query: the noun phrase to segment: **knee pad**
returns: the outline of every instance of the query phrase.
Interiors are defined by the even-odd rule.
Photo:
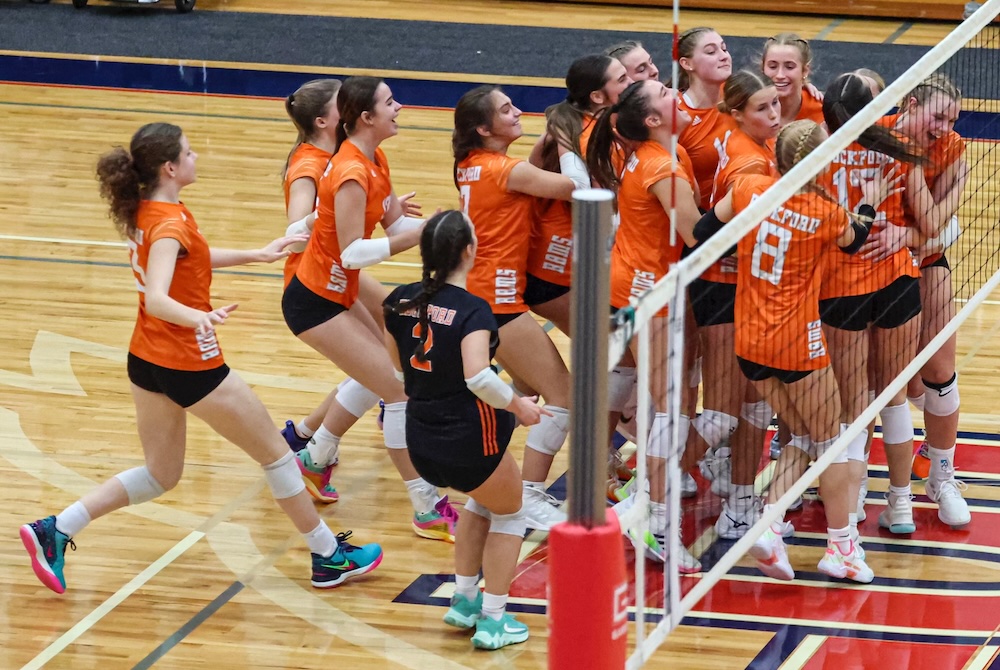
[[[713,448],[732,435],[738,424],[738,418],[715,410],[705,410],[701,414],[691,421],[691,425],[701,438],[707,443],[710,448]]]
[[[495,514],[491,514],[491,519],[489,531],[491,533],[507,534],[519,537],[523,537],[527,529],[526,522],[526,516],[523,507],[514,513],[503,515]]]
[[[839,435],[835,437],[821,442],[813,442],[813,458],[818,459],[833,446],[839,437]],[[848,459],[847,449],[841,449],[839,455],[831,462],[834,464],[842,464],[847,463]]]
[[[669,455],[670,438],[669,431],[669,415],[666,413],[658,412],[654,415],[651,425],[647,449],[647,456],[666,459]]]
[[[542,453],[553,456],[558,453],[566,439],[568,433],[569,411],[563,408],[546,405],[545,409],[551,412],[553,416],[542,416],[540,422],[530,428],[526,440],[526,446]]]
[[[125,489],[131,506],[152,500],[165,493],[165,489],[152,475],[146,466],[142,466],[119,473],[116,477]]]
[[[384,405],[383,430],[384,445],[389,449],[407,449],[405,425],[405,416],[406,402],[388,403]]]
[[[741,410],[741,417],[749,423],[759,429],[766,429],[770,424],[771,420],[774,415],[772,408],[766,401],[762,400],[754,403],[743,403]]]
[[[909,407],[905,402],[899,405],[887,406],[881,410],[880,416],[882,421],[882,432],[883,442],[889,444],[901,444],[913,439],[914,435],[913,423]]]
[[[850,442],[845,453],[848,460],[861,461],[866,461],[865,454],[865,447],[867,443],[868,434],[868,430],[864,430]],[[841,424],[841,432],[843,433],[846,428],[847,424]]]
[[[351,378],[347,378],[338,386],[335,398],[338,403],[353,416],[360,418],[368,411],[374,407],[379,399],[378,395],[370,391],[358,382]]]
[[[263,466],[265,478],[276,500],[280,500],[294,497],[304,490],[305,486],[298,466],[295,462],[295,456],[289,451],[273,463]]]
[[[492,513],[472,498],[469,497],[464,507],[466,511],[484,518],[488,520],[492,519]]]
[[[809,435],[791,435],[790,439],[787,446],[795,448],[813,458],[815,458],[813,443]]]
[[[950,416],[960,409],[960,399],[957,384],[957,372],[945,384],[937,384],[922,380],[925,390],[924,396],[925,402],[923,409],[928,413],[935,416]]]
[[[922,394],[916,397],[908,396],[907,395],[907,399],[912,406],[920,411],[924,411],[925,407],[926,394]]]
[[[608,393],[608,409],[612,412],[620,412],[625,409],[627,403],[636,383],[636,368],[632,368],[617,366],[611,372],[609,376]]]

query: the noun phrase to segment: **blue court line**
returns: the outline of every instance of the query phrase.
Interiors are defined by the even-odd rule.
[[[146,670],[163,657],[173,648],[205,621],[240,592],[242,591],[245,585],[241,581],[236,581],[228,588],[208,604],[162,643],[148,655],[134,666],[132,670]]]

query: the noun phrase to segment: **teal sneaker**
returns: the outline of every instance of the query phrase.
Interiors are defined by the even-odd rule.
[[[480,649],[495,650],[506,646],[525,642],[529,636],[529,631],[526,625],[518,621],[510,613],[505,613],[501,619],[497,621],[487,616],[481,617],[476,623],[476,632],[472,638],[473,646]]]
[[[20,530],[20,538],[31,559],[33,571],[43,584],[58,594],[64,593],[66,589],[64,573],[64,557],[67,544],[75,551],[76,546],[72,539],[56,529],[54,515],[22,526]]]
[[[457,594],[452,597],[450,603],[450,607],[444,616],[443,621],[447,624],[462,629],[470,629],[475,626],[481,615],[483,599],[482,591],[478,591],[474,600],[470,600],[463,595]]]
[[[455,529],[459,519],[459,514],[449,500],[447,495],[437,502],[434,509],[426,513],[414,513],[412,523],[415,533],[420,537],[454,543]]]
[[[372,543],[360,547],[349,544],[346,540],[352,535],[351,531],[337,534],[338,546],[334,553],[329,557],[323,557],[317,554],[312,553],[312,585],[317,588],[330,588],[338,586],[348,579],[357,576],[367,573],[377,568],[383,557],[383,552],[380,545]]]

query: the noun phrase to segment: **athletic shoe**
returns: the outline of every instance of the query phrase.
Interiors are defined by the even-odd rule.
[[[741,512],[734,511],[730,506],[728,499],[724,499],[722,510],[715,525],[716,532],[720,538],[727,540],[737,540],[744,536],[751,526],[761,518],[761,509],[754,500]]]
[[[495,650],[506,646],[525,642],[529,636],[529,631],[526,625],[518,621],[510,613],[505,613],[499,621],[484,615],[475,622],[476,631],[472,638],[472,643],[474,647],[487,650]]]
[[[931,462],[927,450],[926,443],[921,443],[914,455],[911,467],[911,479],[919,481],[928,479],[931,466]]]
[[[310,438],[306,438],[300,437],[295,428],[296,423],[292,420],[286,420],[285,428],[280,431],[286,442],[293,452],[299,452],[308,445]]]
[[[64,557],[67,544],[75,551],[76,546],[72,539],[56,529],[54,516],[50,516],[20,527],[20,538],[31,559],[32,567],[36,575],[45,586],[60,595],[67,589],[64,574]]]
[[[835,542],[828,541],[828,547],[823,557],[818,564],[818,570],[825,574],[838,579],[849,579],[856,582],[865,584],[873,582],[874,574],[870,567],[864,562],[864,556],[857,550],[861,547],[852,542],[852,551],[848,554],[843,554]]]
[[[925,491],[928,497],[938,505],[938,516],[942,523],[954,527],[962,527],[971,522],[971,513],[967,504],[961,493],[968,488],[964,482],[957,481],[953,476],[943,481],[939,481],[932,477],[925,483]]]
[[[383,430],[384,419],[385,413],[385,405],[384,400],[380,399],[378,402],[379,412],[377,416],[376,421],[377,425],[380,430]]]
[[[780,580],[789,581],[794,579],[794,571],[789,562],[785,545],[781,537],[775,533],[772,529],[768,528],[747,552],[757,561],[758,567],[765,575]]]
[[[732,468],[731,453],[727,442],[715,449],[707,451],[704,459],[699,464],[700,472],[705,479],[711,482],[711,492],[722,498],[728,498],[732,491]]]
[[[454,543],[455,528],[459,518],[458,513],[448,500],[448,496],[443,496],[435,505],[434,509],[426,513],[414,513],[412,524],[417,535],[424,538]]]
[[[482,591],[477,590],[477,594],[474,600],[470,600],[464,596],[459,594],[453,595],[450,602],[450,607],[443,617],[443,621],[447,624],[464,630],[473,628],[481,615],[483,599]]]
[[[635,470],[629,467],[618,450],[612,450],[609,455],[609,476],[613,476],[621,482],[627,482],[636,475]]]
[[[527,528],[544,531],[549,531],[553,525],[567,521],[567,516],[560,508],[561,502],[541,489],[530,486],[523,486],[522,508],[524,509]]]
[[[880,527],[885,528],[896,534],[909,534],[915,532],[916,528],[914,523],[912,511],[912,495],[906,495],[896,496],[888,492],[886,496],[888,503],[886,509],[881,512],[878,521]]]
[[[867,519],[867,515],[865,505],[868,491],[867,486],[867,477],[862,483],[859,491],[857,505],[857,520],[859,524]]]
[[[803,508],[804,500],[802,496],[799,496],[788,506],[787,511],[794,512],[799,511]]]
[[[332,465],[325,468],[320,468],[314,465],[308,449],[302,449],[294,454],[301,475],[308,491],[315,500],[326,504],[335,502],[339,499],[339,495],[330,480],[332,472]]]
[[[360,547],[349,544],[347,540],[352,536],[351,530],[337,534],[338,547],[330,557],[323,557],[315,553],[311,554],[312,558],[312,585],[317,588],[330,588],[338,586],[348,579],[357,576],[367,573],[378,567],[383,557],[383,551],[379,544],[372,543]]]
[[[697,496],[698,492],[698,486],[696,481],[692,475],[687,472],[682,472],[680,479],[681,489],[680,494],[681,498],[689,498]]]
[[[771,460],[776,460],[779,458],[782,448],[778,432],[776,431],[772,437],[769,446],[769,455]]]

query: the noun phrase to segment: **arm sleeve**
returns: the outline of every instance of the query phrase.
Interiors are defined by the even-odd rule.
[[[585,164],[582,158],[571,151],[568,151],[559,158],[561,174],[570,178],[573,182],[577,189],[587,189],[591,187],[591,180]]]

